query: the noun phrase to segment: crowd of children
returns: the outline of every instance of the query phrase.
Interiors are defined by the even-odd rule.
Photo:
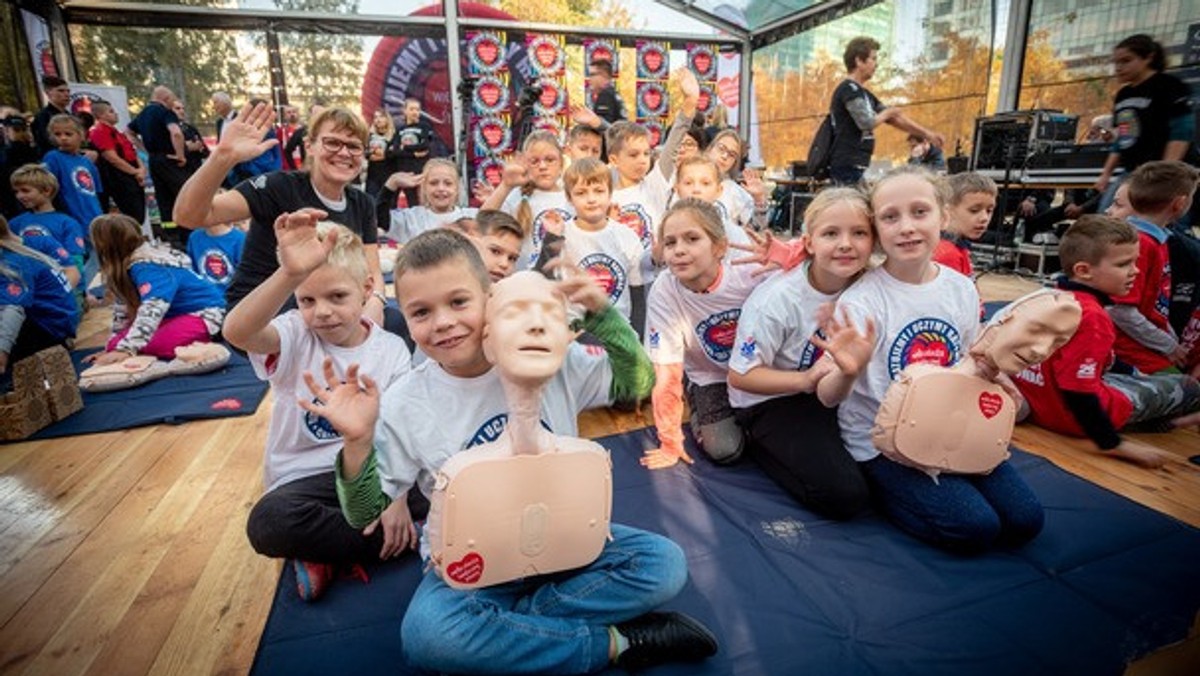
[[[211,158],[180,191],[174,220],[194,229],[186,254],[146,241],[140,222],[99,210],[100,175],[78,149],[83,134],[70,116],[53,117],[47,128],[60,149],[12,174],[11,187],[28,213],[0,225],[0,369],[46,345],[69,344],[78,324],[91,265],[115,302],[113,334],[94,361],[105,365],[139,353],[170,359],[176,347],[221,336],[248,354],[256,374],[275,390],[264,463],[265,491],[246,525],[250,542],[262,555],[290,559],[303,598],[317,599],[341,567],[421,549],[421,523],[439,466],[455,453],[504,435],[507,411],[485,314],[489,287],[523,269],[545,271],[559,296],[546,321],[573,322],[604,349],[575,344],[543,395],[539,419],[556,435],[577,435],[576,415],[585,408],[651,402],[659,443],[641,462],[651,470],[692,463],[681,429],[686,402],[697,447],[718,465],[750,458],[797,501],[825,517],[850,520],[873,504],[902,530],[937,547],[968,554],[1025,544],[1040,532],[1044,515],[1037,497],[1007,462],[981,475],[930,475],[881,455],[870,438],[880,403],[900,372],[912,363],[950,366],[965,358],[981,327],[969,247],[993,221],[996,184],[972,172],[941,179],[916,166],[896,169],[866,189],[839,186],[820,192],[804,213],[803,235],[788,244],[756,232],[765,222],[766,190],[754,171],[738,172],[745,147],[735,131],[719,132],[705,148],[688,132],[699,84],[687,73],[681,80],[684,106],[656,157],[646,128],[630,122],[572,128],[563,147],[554,132],[531,132],[479,210],[461,206],[462,180],[454,163],[434,158],[417,171],[380,176],[379,205],[352,186],[370,142],[368,127],[350,110],[326,108],[310,124],[308,169],[265,174],[219,193],[227,169],[268,149],[269,107],[248,106],[226,125]],[[1084,310],[1079,331],[1053,354],[1017,353],[1028,369],[995,379],[1039,426],[1090,439],[1099,450],[1153,469],[1168,459],[1152,447],[1120,436],[1121,429],[1155,427],[1200,407],[1200,339],[1176,334],[1169,321],[1171,223],[1189,210],[1198,173],[1180,162],[1149,162],[1126,179],[1108,216],[1085,216],[1067,229],[1058,248],[1068,290]],[[405,651],[416,665],[442,671],[517,670],[570,673],[704,657],[717,647],[709,631],[687,616],[652,612],[686,581],[686,562],[678,547],[663,537],[615,525],[598,564],[568,575],[464,595],[427,571],[403,625]],[[386,237],[401,244],[392,274],[405,341],[384,328],[386,299],[376,243]],[[117,148],[112,165],[137,182],[140,169]],[[416,189],[420,202],[396,208],[398,191]],[[737,265],[732,249],[745,249],[760,267]],[[69,213],[54,211],[56,194]]]

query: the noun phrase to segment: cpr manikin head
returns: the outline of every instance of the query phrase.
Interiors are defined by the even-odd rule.
[[[487,360],[494,365],[502,379],[530,387],[540,386],[559,370],[573,336],[567,322],[566,300],[553,282],[533,271],[522,271],[491,285],[486,308],[482,347]]]
[[[991,366],[1004,373],[1015,374],[1033,365],[1043,362],[1074,335],[1080,323],[1081,307],[1071,294],[1057,290],[1043,289],[1019,298],[1001,310],[983,329],[970,351],[973,356],[984,359]]]

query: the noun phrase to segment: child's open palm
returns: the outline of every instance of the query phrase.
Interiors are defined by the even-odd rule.
[[[873,353],[876,337],[876,326],[871,318],[866,318],[865,333],[861,333],[850,319],[846,309],[842,308],[840,322],[835,312],[824,324],[825,340],[816,334],[810,339],[813,345],[829,353],[841,371],[848,376],[856,376],[865,368]]]
[[[223,126],[218,148],[231,154],[237,162],[243,162],[257,157],[279,143],[277,139],[265,139],[267,132],[275,121],[271,107],[264,103],[252,106],[248,103],[242,107],[235,119],[228,122]]]
[[[299,399],[298,404],[304,410],[322,417],[339,432],[347,443],[372,438],[379,408],[380,393],[376,384],[370,377],[364,374],[360,376],[358,364],[351,364],[346,373],[346,380],[342,380],[336,375],[331,358],[326,357],[323,364],[324,388],[319,385],[311,373],[305,371],[304,380],[314,400]]]
[[[288,275],[306,276],[325,262],[337,239],[337,229],[331,230],[323,240],[318,237],[317,223],[328,214],[317,209],[305,208],[294,212],[281,214],[276,220],[274,226],[277,241],[280,266]]]

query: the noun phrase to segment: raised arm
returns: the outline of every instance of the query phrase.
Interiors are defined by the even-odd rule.
[[[173,216],[176,223],[192,229],[248,218],[251,214],[245,198],[235,190],[217,194],[226,175],[239,163],[256,157],[278,143],[276,139],[264,139],[267,128],[274,122],[270,107],[265,103],[252,107],[248,104],[244,106],[236,119],[225,123],[219,143],[211,155],[187,181],[180,191],[175,203]]]

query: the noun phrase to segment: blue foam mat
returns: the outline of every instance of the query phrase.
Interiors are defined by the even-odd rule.
[[[104,432],[155,424],[179,424],[191,420],[254,414],[268,389],[268,384],[256,377],[247,358],[233,351],[229,363],[220,370],[205,374],[184,376],[170,376],[130,389],[101,393],[82,392],[84,409],[34,434],[30,439],[44,439]],[[81,360],[97,350],[75,350],[71,355],[78,374],[86,367]]]
[[[1200,531],[1068,474],[1043,459],[1017,451],[1012,461],[1046,505],[1046,528],[1038,538],[1021,550],[967,559],[939,551],[902,534],[877,515],[869,515],[848,523],[828,522],[799,507],[752,463],[720,468],[698,459],[695,466],[651,473],[636,464],[641,451],[656,444],[649,430],[599,439],[612,453],[614,468],[614,521],[670,535],[688,554],[690,579],[682,594],[667,606],[694,615],[713,629],[722,644],[719,654],[703,664],[659,666],[654,674],[904,674],[937,675],[1122,674],[1127,663],[1186,636],[1200,606],[1200,585],[1195,584],[1196,563],[1200,561]],[[290,568],[285,566],[251,674],[413,674],[401,657],[400,620],[420,577],[420,563],[414,557],[370,569],[371,583],[338,580],[320,601],[308,605],[299,600]]]

